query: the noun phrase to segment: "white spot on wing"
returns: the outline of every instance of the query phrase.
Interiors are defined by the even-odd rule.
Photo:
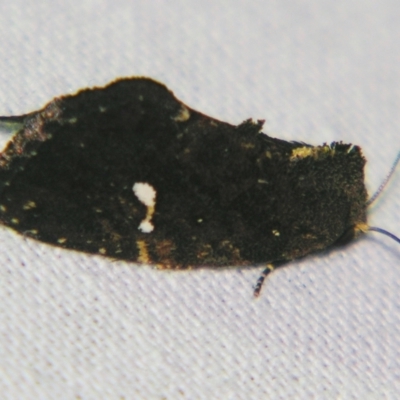
[[[145,219],[140,223],[140,224],[138,228],[140,230],[144,233],[148,233],[152,232],[154,228],[153,224]]]
[[[147,183],[140,182],[136,182],[133,186],[133,192],[140,202],[144,204],[147,208],[146,216],[141,222],[138,228],[140,230],[144,233],[149,233],[154,230],[154,226],[151,222],[151,220],[155,210],[155,205],[156,191],[153,186]]]
[[[138,182],[133,185],[133,189],[134,193],[139,200],[141,202],[148,207],[155,206],[155,200],[156,192],[154,188],[149,184],[147,183]]]

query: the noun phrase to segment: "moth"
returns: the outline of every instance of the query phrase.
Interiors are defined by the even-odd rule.
[[[364,158],[358,146],[336,142],[316,146],[273,138],[262,132],[263,120],[247,120],[237,126],[209,117],[192,109],[179,100],[162,84],[147,78],[127,78],[118,80],[102,88],[85,89],[75,94],[55,98],[42,109],[22,116],[0,117],[1,125],[11,127],[15,134],[0,155],[0,223],[22,234],[56,246],[144,264],[153,264],[161,269],[184,269],[201,267],[266,266],[255,288],[255,295],[259,294],[264,277],[273,269],[290,261],[349,241],[372,228],[367,225],[368,198],[364,182]]]

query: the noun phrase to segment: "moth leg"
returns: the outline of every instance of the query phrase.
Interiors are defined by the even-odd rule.
[[[254,297],[258,297],[261,291],[264,282],[267,275],[277,268],[286,263],[288,261],[276,261],[278,262],[271,263],[267,265],[258,279],[254,288],[254,292],[253,293]]]

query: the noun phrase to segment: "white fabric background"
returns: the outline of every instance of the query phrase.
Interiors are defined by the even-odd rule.
[[[371,234],[344,250],[296,262],[270,276],[258,301],[252,298],[252,289],[261,269],[203,270],[192,272],[166,272],[50,247],[0,228],[0,398],[7,399],[397,399],[400,395],[400,247],[382,235]],[[396,0],[282,0],[90,1],[0,0],[0,115],[15,115],[39,109],[54,96],[74,92],[83,87],[105,84],[119,76],[146,75],[164,82],[183,101],[195,109],[235,124],[249,117],[267,119],[265,131],[286,140],[302,140],[313,144],[341,140],[361,145],[368,160],[366,175],[369,192],[375,189],[387,173],[400,147],[400,3]],[[400,234],[400,176],[398,172],[382,197],[370,211],[371,223]]]

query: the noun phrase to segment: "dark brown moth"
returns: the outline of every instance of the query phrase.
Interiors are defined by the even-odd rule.
[[[211,118],[192,109],[180,101],[163,85],[147,78],[119,79],[103,88],[85,89],[74,95],[55,98],[41,110],[17,117],[0,117],[0,123],[15,127],[16,133],[0,156],[0,222],[20,233],[57,246],[145,264],[153,264],[162,269],[266,265],[264,275],[276,266],[350,240],[369,229],[366,215],[368,201],[364,181],[365,160],[359,147],[339,142],[314,146],[298,142],[289,142],[270,137],[261,131],[264,122],[247,120],[236,126]],[[256,286],[255,295],[260,291],[262,277]]]

